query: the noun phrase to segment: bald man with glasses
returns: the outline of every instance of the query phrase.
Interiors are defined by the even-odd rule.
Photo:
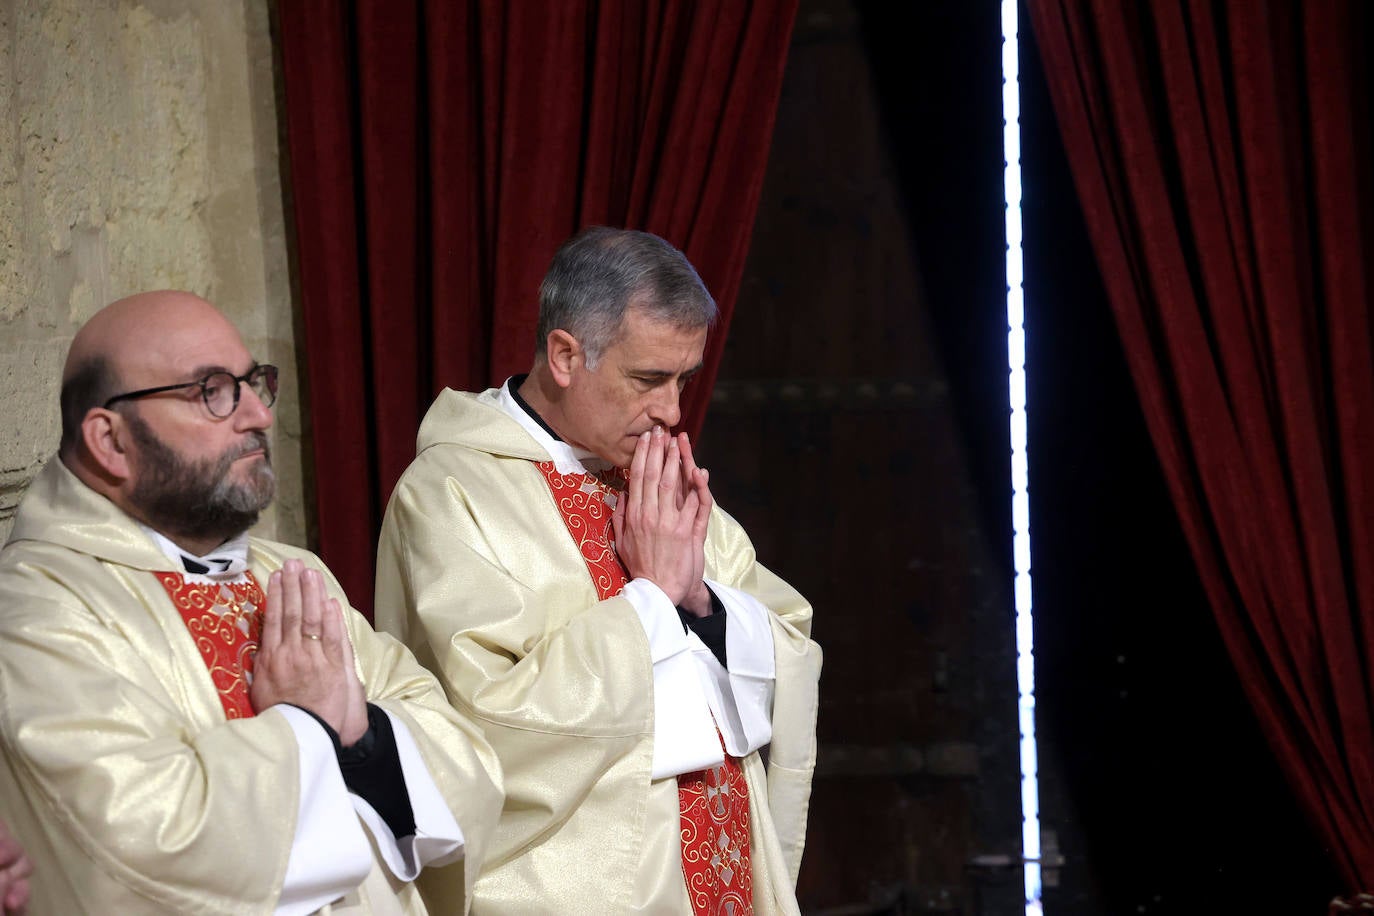
[[[73,339],[62,381],[62,445],[25,494],[0,561],[0,810],[33,861],[33,913],[286,913],[410,914],[462,912],[502,802],[496,758],[478,730],[452,709],[436,681],[392,638],[378,634],[351,608],[331,574],[308,552],[246,533],[274,494],[269,438],[279,371],[254,361],[234,327],[211,304],[189,293],[166,291],[132,295],[99,311]]]

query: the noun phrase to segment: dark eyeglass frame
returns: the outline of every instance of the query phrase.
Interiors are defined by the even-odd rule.
[[[121,401],[137,399],[156,394],[199,386],[203,403],[212,416],[221,419],[231,416],[239,407],[242,384],[247,383],[267,408],[273,407],[277,392],[278,369],[275,365],[263,364],[254,367],[244,374],[236,376],[227,371],[212,372],[197,381],[155,387],[122,393],[108,399],[102,406],[106,409]],[[218,414],[211,405],[208,384],[218,376],[233,380],[233,405],[226,414]],[[260,379],[264,382],[262,392],[258,391],[255,382]]]

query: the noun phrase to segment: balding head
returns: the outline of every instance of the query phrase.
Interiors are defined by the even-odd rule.
[[[213,305],[192,293],[170,290],[139,293],[114,302],[97,312],[74,336],[63,371],[61,395],[62,430],[61,453],[68,458],[80,441],[81,425],[87,413],[120,392],[165,383],[164,376],[175,363],[175,356],[211,331],[226,331],[237,339],[237,331]]]
[[[115,301],[92,317],[75,335],[64,370],[61,398],[63,419],[62,461],[78,478],[132,516],[194,552],[202,552],[249,527],[272,497],[273,481],[267,432],[273,422],[269,407],[275,395],[276,369],[256,363],[235,327],[210,303],[185,291],[155,291]]]

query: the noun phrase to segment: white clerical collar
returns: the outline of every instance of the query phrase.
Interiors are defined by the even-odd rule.
[[[153,539],[167,556],[179,565],[186,572],[188,581],[226,582],[241,579],[248,566],[249,535],[247,531],[225,542],[204,556],[197,556],[183,549],[159,532],[140,523],[139,527]]]
[[[511,390],[513,376],[501,388],[498,402],[502,409],[524,428],[553,460],[556,470],[561,474],[588,474],[609,468],[610,464],[591,451],[574,447],[550,434],[538,419],[532,415],[516,398]]]

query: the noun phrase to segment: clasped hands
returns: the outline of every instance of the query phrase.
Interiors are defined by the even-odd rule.
[[[23,916],[27,911],[30,893],[28,879],[32,872],[32,865],[24,850],[10,832],[4,823],[0,821],[0,903],[6,916]]]
[[[322,574],[293,558],[269,578],[260,643],[255,661],[249,699],[257,713],[277,703],[288,703],[311,711],[335,730],[343,747],[351,746],[367,732],[368,722],[365,692],[355,670],[352,646],[344,629],[342,606],[337,599],[327,597]]]
[[[631,577],[648,579],[660,588],[674,604],[701,618],[711,613],[710,594],[704,583],[704,544],[713,500],[709,488],[707,471],[696,466],[687,434],[669,435],[658,425],[652,430],[641,435],[632,460],[626,497],[617,502],[612,518],[617,551]]]

